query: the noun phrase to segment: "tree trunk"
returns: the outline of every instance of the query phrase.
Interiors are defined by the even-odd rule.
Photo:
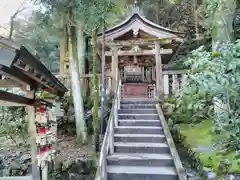
[[[76,31],[76,27],[71,27],[68,23],[68,41],[69,41],[68,45],[68,49],[70,65],[71,76],[72,90],[73,99],[74,105],[76,122],[76,126],[77,140],[79,140],[79,142],[86,143],[87,141],[87,135],[84,116],[83,99],[82,100],[81,87],[80,78],[78,66],[77,57],[76,58],[77,54]],[[71,11],[70,9],[69,15],[69,19],[73,20]]]
[[[93,81],[94,93],[93,110],[93,117],[94,137],[95,151],[98,152],[99,150],[99,140],[100,126],[99,109],[99,81],[97,71],[97,31],[95,28],[92,32],[92,48],[93,66]]]
[[[14,21],[18,14],[22,12],[22,11],[26,9],[25,7],[21,8],[18,8],[16,12],[11,16],[10,23],[10,27],[8,39],[12,40],[12,38],[14,30]]]
[[[88,60],[89,46],[89,38],[86,38],[85,41],[85,49],[86,47],[85,52],[86,52],[85,63],[85,70],[86,74],[89,74],[89,60],[88,62],[89,58]],[[90,97],[91,92],[90,87],[90,78],[87,78],[85,84],[86,82],[85,86],[86,90],[86,97]]]
[[[219,2],[218,1],[218,6],[215,12],[213,22],[212,41],[213,52],[214,50],[215,52],[218,48],[218,43],[220,46],[220,44],[228,42],[231,42],[233,39],[234,30],[233,29],[233,21],[236,8],[236,0],[223,0]]]
[[[105,117],[105,106],[106,92],[106,88],[105,84],[106,86],[105,77],[105,22],[103,22],[102,33],[102,58],[101,63],[102,65],[101,70],[102,68],[101,79],[101,122],[100,120],[101,125],[100,132],[100,143],[102,143],[104,136],[105,129],[106,127],[105,120],[104,115]]]
[[[14,18],[12,15],[10,22],[10,28],[9,35],[8,39],[11,40],[12,40],[13,33],[14,27]]]
[[[85,46],[86,46],[85,42],[84,31],[84,27],[83,25],[79,23],[78,25],[77,32],[77,46],[78,62],[79,72],[80,76],[86,74],[85,67]],[[85,82],[86,78],[80,78],[80,81],[82,89],[82,94],[84,98],[86,95],[86,89],[84,85],[85,85]]]
[[[63,76],[65,75],[65,68],[64,66],[67,61],[67,59],[65,58],[67,58],[66,54],[67,54],[68,47],[67,43],[68,44],[67,26],[66,24],[62,26],[63,30],[63,34],[61,38],[60,47],[60,75]]]

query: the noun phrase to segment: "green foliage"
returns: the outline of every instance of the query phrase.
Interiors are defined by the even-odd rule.
[[[115,8],[115,4],[110,0],[88,0],[79,5],[78,8],[82,10],[83,11],[79,11],[79,13],[82,12],[83,14],[84,19],[82,20],[85,22],[86,28],[90,33],[93,29],[97,29],[100,28],[105,21],[107,17],[109,12]],[[78,17],[81,17],[81,14],[78,14]]]
[[[100,125],[99,108],[99,79],[97,73],[97,37],[97,32],[95,28],[92,32],[92,40],[93,58],[93,86],[94,92],[93,109],[93,125],[94,129],[95,145],[95,151],[98,152],[99,148],[99,139],[98,141],[100,130]]]
[[[17,146],[23,145],[27,145],[28,133],[28,124],[26,120],[26,115],[25,107],[13,107],[1,106],[0,109],[0,136],[11,139]],[[20,95],[24,95],[22,91],[14,91],[13,93]],[[7,91],[11,91],[9,89],[5,88],[1,88],[1,90]]]
[[[0,133],[2,137],[10,138],[15,144],[16,145],[18,146],[22,144],[22,142],[25,146],[28,138],[28,134],[27,130],[28,124],[25,118],[26,114],[25,109],[25,107],[4,107],[2,106],[0,110],[1,113],[0,118]],[[18,141],[20,140],[21,142]]]
[[[187,161],[186,164],[190,166],[192,168],[196,170],[203,180],[207,179],[206,174],[203,170],[204,165],[205,165],[201,160],[195,151],[193,150],[192,146],[193,145],[189,142],[188,137],[191,137],[196,140],[201,138],[194,138],[197,136],[194,134],[190,134],[192,135],[182,133],[181,128],[180,129],[179,125],[174,124],[170,121],[169,120],[169,125],[170,131],[175,143],[179,153],[181,157],[185,157],[184,158],[180,160],[184,161],[182,162]],[[189,127],[186,129],[190,129]]]
[[[238,157],[237,157],[235,152],[229,152],[225,149],[218,149],[213,146],[216,146],[222,142],[221,140],[224,139],[224,135],[217,135],[213,132],[212,131],[212,127],[213,125],[212,120],[204,120],[200,123],[194,126],[185,124],[181,124],[180,127],[180,134],[185,137],[185,139],[184,143],[188,145],[188,149],[194,151],[202,166],[210,168],[215,172],[217,173],[219,177],[229,172],[232,173],[238,173],[240,167],[238,163]],[[208,150],[203,151],[199,152],[199,147],[201,147]]]
[[[120,14],[122,13],[120,9],[116,6],[116,4],[120,4],[112,0],[84,0],[80,1],[76,0],[67,0],[69,1],[63,0],[58,1],[54,0],[32,0],[36,3],[43,6],[44,7],[43,9],[48,16],[49,18],[49,16],[57,22],[58,19],[63,20],[63,18],[65,18],[65,22],[63,23],[69,23],[69,21],[68,17],[64,16],[64,14],[68,12],[71,8],[75,17],[74,22],[70,22],[73,26],[78,27],[78,24],[84,25],[85,30],[87,31],[90,36],[93,29],[97,29],[101,27],[104,21],[107,22],[108,17],[109,19],[109,14],[113,15]],[[113,21],[111,16],[110,18],[112,22]]]
[[[48,16],[43,12],[37,11],[33,11],[31,17],[27,19],[17,19],[15,26],[14,40],[20,44],[23,44],[35,54],[36,53],[37,55],[41,60],[50,70],[54,72],[58,72],[59,66],[59,43],[58,36],[59,34],[56,28],[52,18]]]
[[[240,38],[240,9],[239,7],[236,11],[236,15],[234,21],[234,26],[235,34],[235,38]]]
[[[57,97],[57,96],[46,91],[44,91],[39,94],[39,98],[44,99],[56,99]]]
[[[240,63],[239,59],[240,55],[240,42],[239,40],[231,44],[222,44],[219,52],[208,52],[202,47],[192,52],[185,64],[191,67],[188,76],[188,83],[177,97],[177,108],[176,112],[178,115],[184,114],[186,119],[189,119],[194,122],[198,121],[202,119],[210,118],[214,120],[214,124],[213,127],[215,132],[224,135],[224,145],[229,151],[234,150],[239,150],[240,148],[239,142],[240,138],[240,126],[239,122],[240,116],[240,105],[239,107],[240,99]]]
[[[194,87],[188,89],[184,89],[184,92],[181,92],[177,98],[176,102],[176,109],[173,114],[174,118],[177,122],[192,123],[197,123],[202,120],[200,119],[205,119],[209,117],[211,114],[212,108],[212,104],[211,100],[212,96],[207,92],[201,92],[198,88]]]

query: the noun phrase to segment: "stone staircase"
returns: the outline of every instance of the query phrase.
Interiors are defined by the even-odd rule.
[[[156,107],[156,101],[148,100],[123,100],[120,105],[120,109],[118,111],[118,126],[114,128],[114,153],[107,156],[107,179],[110,180],[179,180],[172,156],[171,157],[170,149],[167,143],[159,116]]]

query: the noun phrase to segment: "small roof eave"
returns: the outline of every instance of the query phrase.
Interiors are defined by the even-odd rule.
[[[69,90],[53,75],[37,58],[35,58],[23,45],[20,49],[20,55],[19,59],[20,59],[35,69],[39,72],[41,72],[50,79],[50,80],[53,84],[57,84],[58,88],[66,92]],[[21,59],[21,54],[24,57],[22,58]]]
[[[159,31],[163,32],[169,35],[169,37],[176,37],[180,38],[186,35],[185,34],[185,33],[169,29],[156,24],[150,21],[144,17],[137,13],[134,13],[134,14],[119,24],[105,31],[105,35],[106,37],[111,34],[117,33],[118,32],[125,27],[127,28],[128,27],[134,22],[138,21],[144,24],[150,28],[152,28]],[[98,34],[99,38],[102,36],[102,33],[100,33]]]
[[[15,43],[14,42],[0,36],[0,64],[8,73],[17,78],[26,81],[28,83],[32,83],[28,85],[35,87],[33,88],[38,88],[40,87],[50,92],[51,93],[56,94],[60,96],[63,96],[68,90],[47,68],[35,57],[23,46],[19,46]],[[40,80],[36,80],[33,76],[29,75],[21,69],[19,69],[16,65],[16,64],[19,60],[23,62],[25,64],[32,68],[42,76],[45,77],[50,85],[56,87],[50,90],[49,89],[45,84],[47,83],[45,83]],[[17,72],[18,76],[15,76]],[[37,85],[37,84],[41,84],[42,85]]]

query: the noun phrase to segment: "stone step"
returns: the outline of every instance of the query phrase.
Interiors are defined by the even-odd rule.
[[[115,142],[114,144],[114,148],[116,153],[155,153],[153,154],[162,153],[168,153],[171,151],[166,143],[145,143],[127,142]]]
[[[118,124],[121,126],[148,126],[157,127],[161,127],[161,123],[160,120],[141,120],[129,119],[125,120],[127,119],[122,120],[122,119],[118,121]]]
[[[162,134],[114,134],[114,142],[141,142],[158,143],[164,143],[166,140],[165,136]]]
[[[142,108],[140,109],[149,108],[156,108],[156,105],[154,104],[121,104],[120,107],[122,109],[129,109]]]
[[[118,113],[121,114],[157,114],[157,112],[156,108],[148,109],[150,108],[140,109],[133,109],[127,108],[129,109],[122,109],[118,110]]]
[[[153,120],[160,120],[159,115],[157,113],[151,114],[129,114],[125,113],[127,114],[122,113],[120,114],[119,112],[118,117],[120,119],[138,119]]]
[[[121,102],[121,104],[154,104],[154,105],[158,103],[159,102],[155,100],[151,100],[145,99],[147,100],[142,99],[141,101],[141,99],[137,100],[123,99]]]
[[[138,153],[115,153],[115,154],[108,156],[107,161],[108,161],[108,165],[113,165],[132,166],[170,166],[174,167],[174,163],[171,155],[169,154],[156,154]]]
[[[158,167],[140,166],[108,166],[107,168],[108,176],[108,180],[178,180],[178,176],[177,176],[175,168],[171,167]]]
[[[114,133],[119,134],[163,134],[163,128],[161,127],[152,127],[136,126],[119,126],[114,128]]]

